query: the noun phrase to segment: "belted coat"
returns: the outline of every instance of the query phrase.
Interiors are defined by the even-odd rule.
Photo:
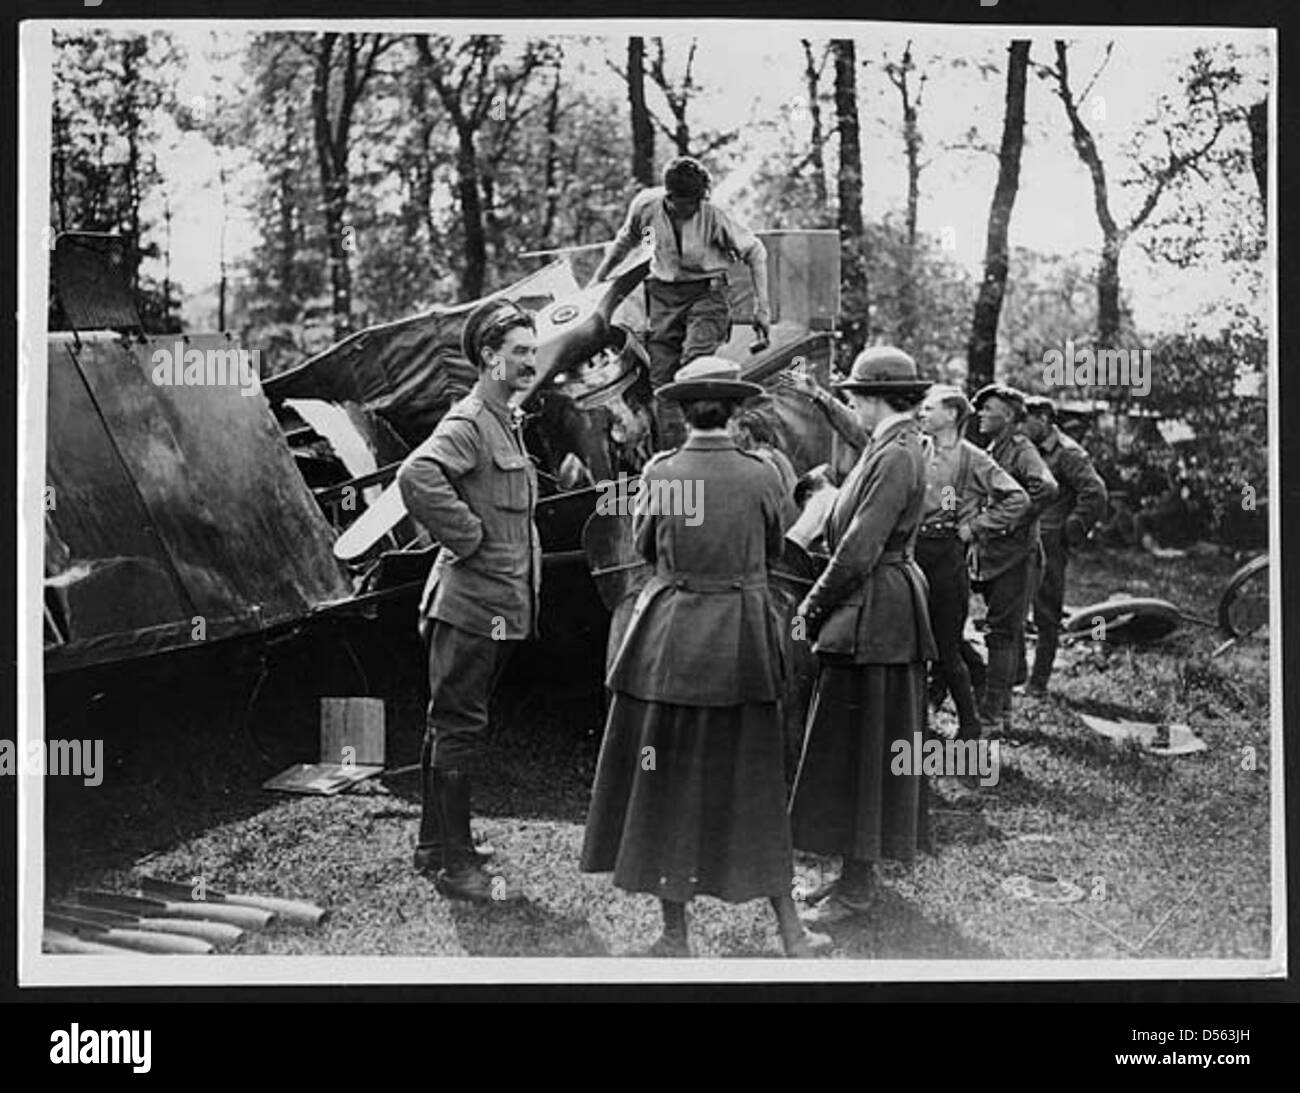
[[[767,588],[767,565],[782,554],[785,505],[779,475],[764,458],[738,449],[730,436],[693,436],[680,448],[653,458],[645,465],[633,528],[639,552],[657,568],[640,593],[622,643],[613,658],[607,680],[610,689],[647,701],[687,706],[731,706],[755,702],[775,702],[782,692],[781,634]]]
[[[804,601],[803,611],[816,630],[814,653],[849,658],[856,664],[903,664],[936,659],[937,653],[929,623],[928,590],[925,578],[912,553],[925,502],[926,461],[916,421],[904,418],[892,423],[868,445],[845,480],[822,533],[832,557]]]

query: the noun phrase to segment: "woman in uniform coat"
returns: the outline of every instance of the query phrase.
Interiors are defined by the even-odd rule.
[[[926,463],[914,411],[929,384],[918,379],[915,362],[893,347],[872,347],[859,354],[848,379],[836,384],[847,392],[855,416],[870,440],[843,484],[823,532],[831,559],[799,608],[806,638],[813,642],[819,668],[790,810],[794,847],[845,859],[842,875],[823,901],[804,916],[806,921],[829,923],[866,909],[874,883],[874,863],[882,859],[911,860],[927,836],[922,772],[893,773],[894,743],[903,740],[911,751],[915,734],[926,733],[926,662],[937,657],[928,617],[926,582],[912,552],[925,500]]]
[[[783,733],[778,707],[782,684],[779,622],[768,593],[767,568],[782,550],[784,501],[780,479],[766,459],[740,450],[726,426],[743,399],[762,393],[757,385],[740,381],[736,363],[705,356],[686,365],[656,395],[679,401],[690,430],[683,447],[660,454],[645,465],[633,527],[639,551],[656,569],[641,592],[608,676],[612,697],[587,820],[581,866],[584,872],[613,872],[616,886],[660,898],[664,932],[649,952],[654,955],[689,956],[685,904],[699,894],[737,903],[766,896],[775,910],[786,955],[807,956],[830,939],[804,931],[792,899],[793,868],[783,767]]]

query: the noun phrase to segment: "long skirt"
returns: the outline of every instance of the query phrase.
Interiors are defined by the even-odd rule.
[[[909,861],[929,845],[928,806],[923,773],[892,774],[895,741],[905,741],[910,754],[916,733],[927,733],[926,664],[859,665],[822,660],[810,708],[807,731],[790,808],[793,843],[798,849],[868,861],[891,859]]]
[[[701,894],[735,902],[790,893],[793,873],[783,768],[783,732],[775,702],[704,708],[649,702],[615,692],[597,767],[581,862],[583,872],[613,872],[616,886],[679,903]]]

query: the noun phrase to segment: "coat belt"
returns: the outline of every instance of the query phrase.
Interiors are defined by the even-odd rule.
[[[754,574],[730,574],[696,573],[675,570],[661,572],[656,575],[668,586],[683,591],[694,593],[717,594],[743,590],[765,589],[768,583],[766,572]]]

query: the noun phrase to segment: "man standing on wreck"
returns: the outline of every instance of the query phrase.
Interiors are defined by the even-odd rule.
[[[626,219],[593,276],[593,283],[603,280],[643,239],[649,240],[653,249],[645,286],[649,331],[646,345],[650,356],[650,385],[657,390],[671,382],[678,369],[696,358],[711,355],[731,337],[732,317],[728,291],[728,269],[734,261],[743,260],[750,270],[754,293],[752,324],[762,344],[769,339],[770,315],[766,248],[750,229],[708,199],[713,182],[708,171],[696,158],[678,155],[664,169],[663,186],[644,190],[633,198]],[[659,450],[675,447],[685,439],[686,426],[680,407],[674,402],[655,397],[654,410]]]
[[[473,390],[449,409],[428,439],[412,452],[398,472],[397,481],[407,509],[441,545],[420,604],[420,627],[428,643],[430,698],[421,757],[422,813],[414,864],[418,870],[434,873],[437,890],[448,898],[483,902],[509,898],[503,878],[492,876],[483,865],[486,855],[475,848],[470,827],[470,780],[478,760],[480,735],[487,726],[489,701],[515,641],[537,636],[541,551],[533,517],[537,498],[536,474],[524,447],[518,414],[507,402],[512,394],[526,389],[534,377],[537,343],[533,316],[511,302],[498,300],[485,303],[469,316],[462,335],[463,352],[479,373]]]

